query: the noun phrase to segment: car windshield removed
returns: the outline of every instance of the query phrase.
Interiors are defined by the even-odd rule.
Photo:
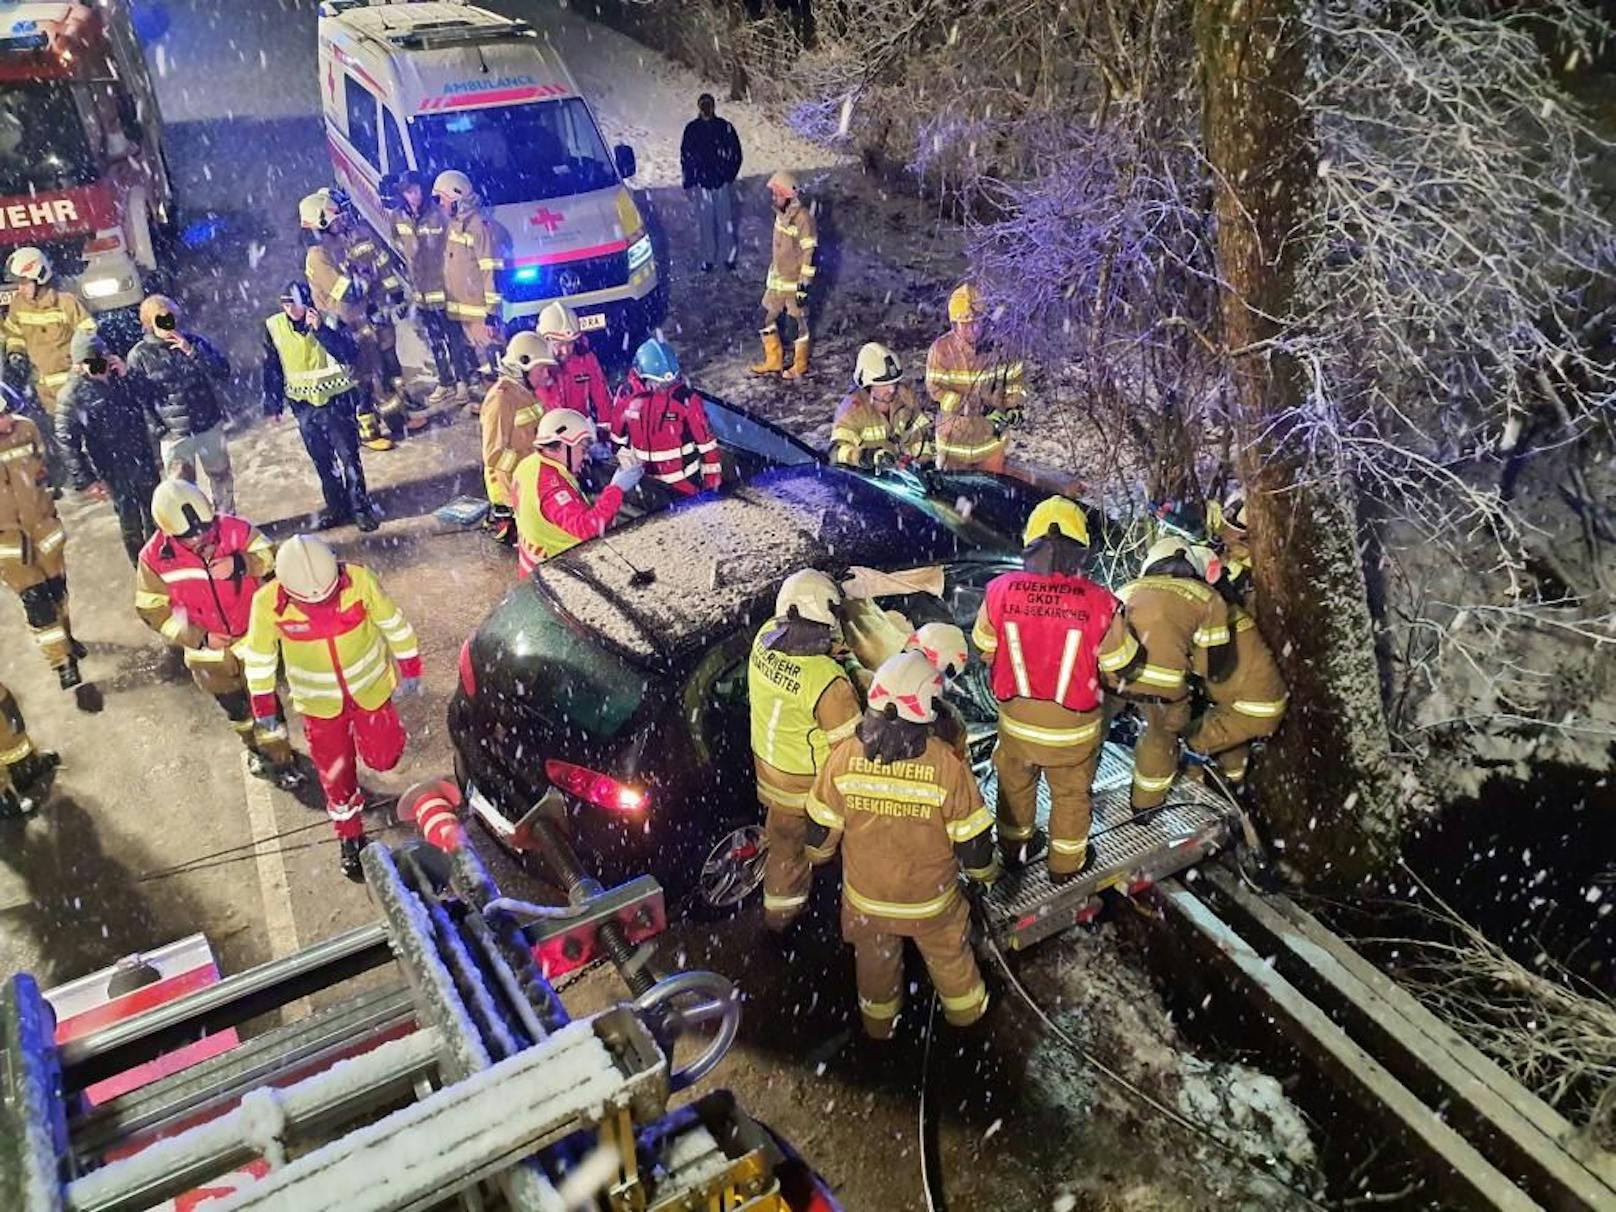
[[[68,84],[57,83],[0,86],[0,195],[23,195],[87,185],[98,179],[85,125]]]
[[[577,97],[557,100],[468,110],[454,113],[420,115],[410,122],[420,163],[430,175],[453,168],[467,172],[477,184],[482,200],[491,206],[593,192],[617,184],[616,171],[585,103]]]

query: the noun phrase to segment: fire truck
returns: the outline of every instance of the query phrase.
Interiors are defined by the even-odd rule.
[[[142,296],[142,274],[157,267],[158,235],[171,224],[174,204],[169,174],[161,150],[162,121],[149,73],[133,28],[129,0],[95,0],[89,3],[0,0],[0,261],[16,246],[33,245],[46,250],[59,276],[70,283],[92,311],[102,312],[137,304]],[[0,293],[0,305],[10,301],[9,284]]]

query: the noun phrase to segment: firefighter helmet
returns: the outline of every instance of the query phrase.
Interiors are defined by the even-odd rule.
[[[143,328],[150,330],[154,327],[157,317],[164,315],[173,317],[177,324],[179,312],[178,306],[173,299],[161,294],[152,294],[143,300],[139,308],[139,320]]]
[[[537,325],[537,331],[541,336],[558,340],[571,341],[576,340],[582,334],[578,318],[575,312],[563,302],[555,301],[546,306],[540,313]]]
[[[41,285],[49,281],[53,272],[51,262],[47,254],[37,247],[25,246],[14,251],[6,261],[6,274],[9,279],[16,281],[31,281]]]
[[[913,724],[928,724],[938,719],[936,701],[943,689],[943,674],[920,652],[906,651],[889,658],[876,671],[868,695],[868,707],[873,712],[885,713],[890,705],[898,718]]]
[[[1170,535],[1156,540],[1147,551],[1143,562],[1142,571],[1147,574],[1155,564],[1177,557],[1185,559],[1200,577],[1209,581],[1215,581],[1221,572],[1221,565],[1216,555],[1210,548],[1197,544],[1193,544],[1180,536]]]
[[[475,197],[475,189],[469,177],[463,172],[456,170],[446,170],[438,174],[433,183],[432,192],[434,197],[446,199],[452,203],[464,202]]]
[[[882,344],[871,342],[862,346],[857,356],[855,367],[855,382],[858,387],[865,388],[897,382],[902,374],[901,364],[892,352]]]
[[[302,198],[299,204],[299,220],[303,229],[323,233],[328,231],[347,213],[344,204],[345,197],[328,188],[324,188]]]
[[[291,598],[303,602],[317,602],[325,600],[337,585],[340,573],[338,562],[332,550],[320,539],[307,535],[295,535],[281,545],[276,556],[275,569],[277,583]]]
[[[948,317],[951,323],[967,322],[981,319],[983,314],[979,296],[974,286],[966,282],[956,288],[949,296],[947,307]]]
[[[519,375],[524,375],[532,368],[539,365],[555,367],[557,363],[546,341],[537,333],[525,329],[512,337],[500,359],[502,367]]]
[[[195,484],[185,480],[164,480],[154,491],[151,501],[151,513],[158,529],[168,536],[184,539],[198,535],[214,522],[215,514],[214,506],[205,493]]]
[[[959,627],[946,622],[933,622],[924,625],[912,634],[906,642],[904,650],[921,653],[941,673],[950,678],[957,677],[965,669],[969,654],[965,635]]]
[[[1085,546],[1089,545],[1090,537],[1085,513],[1081,506],[1065,497],[1051,496],[1034,508],[1024,528],[1023,545],[1028,546],[1046,537],[1061,537]]]
[[[786,578],[776,596],[775,611],[776,618],[786,618],[794,614],[801,619],[826,625],[840,633],[840,621],[836,612],[843,600],[842,591],[827,574],[815,569],[803,569]]]
[[[681,377],[681,369],[677,355],[669,343],[659,338],[650,338],[639,346],[634,358],[634,367],[640,378],[649,383],[660,386],[672,383]]]
[[[558,444],[574,446],[595,440],[596,434],[595,426],[585,415],[575,410],[562,408],[549,410],[540,418],[535,435],[535,446]]]
[[[799,188],[798,182],[794,174],[784,170],[775,172],[767,179],[767,188],[772,191],[777,190],[789,196],[794,197],[798,196]]]

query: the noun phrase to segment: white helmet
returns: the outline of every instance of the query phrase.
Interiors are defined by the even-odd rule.
[[[920,652],[906,651],[890,658],[877,669],[867,697],[870,712],[884,713],[890,704],[898,718],[916,724],[933,723],[937,718],[936,701],[943,691],[943,674]]]
[[[8,258],[6,264],[6,276],[13,280],[25,280],[43,284],[49,281],[53,271],[50,259],[41,249],[31,246],[25,246],[15,250]]]
[[[455,203],[467,201],[475,196],[475,189],[469,177],[463,172],[456,170],[446,170],[438,174],[433,183],[432,193],[434,197],[443,198]]]
[[[537,332],[544,337],[569,341],[576,340],[582,333],[576,313],[563,302],[556,301],[547,305],[540,313],[537,324]]]
[[[596,436],[596,426],[585,415],[575,410],[562,408],[548,410],[541,418],[537,426],[534,443],[536,447],[560,443],[572,446],[593,441]]]
[[[1155,541],[1147,551],[1143,564],[1143,570],[1147,573],[1154,564],[1180,555],[1190,563],[1199,576],[1210,581],[1216,581],[1221,572],[1221,564],[1214,551],[1205,546],[1192,544],[1179,536],[1166,536]]]
[[[904,651],[919,652],[941,673],[950,678],[956,677],[965,669],[969,655],[966,639],[962,630],[953,624],[942,622],[933,622],[924,625],[912,634],[906,642]]]
[[[187,538],[198,534],[212,524],[215,516],[214,506],[206,494],[194,483],[181,480],[166,480],[158,485],[151,498],[151,512],[158,529],[170,537]]]
[[[901,364],[888,348],[876,342],[870,342],[861,347],[857,356],[854,376],[856,385],[862,388],[893,383],[899,380],[902,374]]]
[[[525,375],[529,369],[537,365],[555,367],[557,363],[545,338],[534,332],[525,330],[514,334],[500,358],[502,367],[516,374]]]
[[[328,597],[337,585],[340,573],[337,559],[329,547],[319,539],[308,535],[295,535],[280,546],[275,563],[276,579],[289,597],[302,602],[319,602]]]
[[[302,198],[299,204],[299,221],[304,229],[323,233],[329,231],[345,213],[342,199],[326,187]]]
[[[776,618],[786,618],[794,612],[798,618],[827,625],[840,635],[841,624],[836,611],[843,601],[843,594],[835,582],[824,573],[814,569],[803,569],[789,576],[782,584],[776,598],[775,613]]]

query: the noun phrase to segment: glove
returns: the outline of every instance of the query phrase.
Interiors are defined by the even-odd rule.
[[[264,732],[278,732],[282,726],[281,718],[277,715],[260,716],[254,715],[254,724],[257,729]]]
[[[888,450],[879,450],[874,453],[872,462],[875,469],[879,470],[890,469],[898,465],[898,461],[894,453]]]
[[[796,301],[799,306],[805,306],[808,301],[809,294],[807,286],[799,285],[796,290],[795,296]]]
[[[399,696],[409,698],[419,697],[424,693],[421,679],[417,677],[406,677],[401,680],[397,690]]]
[[[613,475],[611,479],[611,485],[618,488],[621,493],[627,493],[633,490],[641,481],[645,473],[645,468],[643,463],[636,461],[632,465],[620,467]]]
[[[20,353],[12,353],[6,357],[6,378],[11,379],[17,379],[25,382],[29,373],[30,363],[27,357]]]

